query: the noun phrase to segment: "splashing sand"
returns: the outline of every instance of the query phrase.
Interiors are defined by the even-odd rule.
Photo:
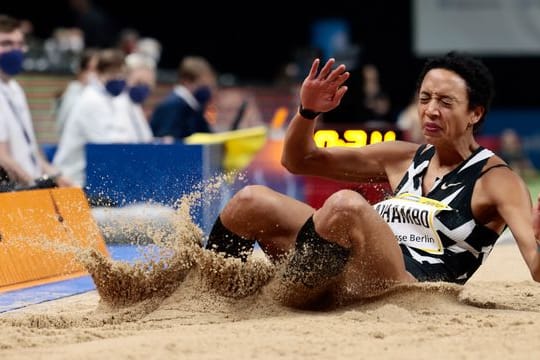
[[[114,261],[88,249],[77,249],[78,259],[86,265],[96,283],[97,291],[5,313],[0,319],[0,358],[13,359],[34,359],[100,358],[104,353],[113,358],[174,358],[197,359],[230,358],[241,359],[286,357],[291,358],[348,358],[352,357],[470,359],[482,358],[499,359],[540,357],[540,342],[536,341],[540,322],[540,287],[530,280],[515,245],[497,246],[480,272],[465,286],[440,283],[425,283],[397,287],[376,298],[350,303],[341,307],[322,310],[302,310],[282,305],[277,280],[282,270],[281,264],[273,265],[257,252],[245,263],[203,250],[203,234],[190,218],[190,207],[203,195],[195,193],[179,201],[174,232],[153,239],[153,252],[139,262],[131,263]]]
[[[530,359],[540,356],[540,343],[536,340],[540,322],[540,287],[528,279],[515,244],[495,248],[483,270],[465,286],[437,283],[415,284],[397,288],[378,298],[326,311],[303,311],[280,305],[273,292],[271,280],[254,292],[250,286],[239,297],[230,296],[229,287],[216,288],[219,271],[213,276],[207,275],[208,268],[193,266],[169,296],[156,296],[128,305],[112,305],[102,300],[97,291],[6,313],[0,318],[0,357],[8,359],[65,359],[69,358],[98,359],[105,353],[110,357],[131,359],[164,358],[203,359],[228,358],[242,359],[283,357],[296,359],[371,357],[388,359],[403,358],[426,359],[484,358],[497,359]],[[219,268],[227,262],[218,257]],[[502,276],[508,277],[503,281],[494,281]]]

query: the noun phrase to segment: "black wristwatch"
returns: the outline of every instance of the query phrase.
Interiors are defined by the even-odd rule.
[[[306,109],[300,103],[299,109],[299,113],[302,117],[306,119],[313,120],[319,115],[322,113],[320,112],[316,112],[312,110]]]

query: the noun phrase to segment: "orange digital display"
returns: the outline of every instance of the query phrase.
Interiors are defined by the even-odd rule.
[[[396,140],[396,132],[390,130],[383,133],[380,131],[376,130],[368,132],[364,130],[347,130],[343,132],[343,138],[341,138],[337,130],[319,130],[315,132],[314,137],[315,142],[318,147],[333,147],[337,146],[356,147],[362,147],[367,145],[376,143]]]

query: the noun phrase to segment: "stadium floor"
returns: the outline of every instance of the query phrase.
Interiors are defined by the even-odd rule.
[[[6,312],[31,305],[79,294],[90,291],[95,290],[95,286],[90,275],[87,275],[76,278],[40,285],[18,290],[10,291],[0,294],[0,313]],[[140,257],[139,246],[122,244],[109,244],[107,246],[112,259],[116,260],[131,261],[135,260]]]

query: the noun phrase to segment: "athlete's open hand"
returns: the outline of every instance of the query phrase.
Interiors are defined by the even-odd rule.
[[[344,84],[351,74],[346,71],[346,67],[342,64],[332,69],[336,59],[331,58],[326,63],[319,71],[320,59],[315,59],[308,75],[304,80],[300,92],[300,97],[303,107],[312,111],[319,112],[327,112],[338,106],[348,88]]]

